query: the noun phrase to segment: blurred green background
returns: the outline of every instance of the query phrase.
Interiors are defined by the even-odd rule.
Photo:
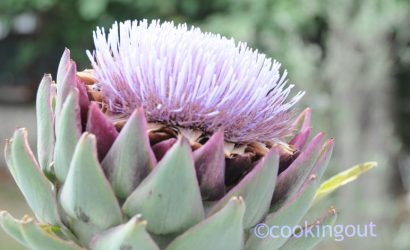
[[[364,176],[356,182],[345,187],[323,202],[322,206],[335,205],[340,212],[339,224],[365,224],[371,221],[376,224],[377,238],[347,238],[339,243],[329,238],[317,249],[410,249],[410,13],[410,0],[348,0],[342,1],[304,0],[120,0],[0,0],[0,139],[8,138],[16,126],[28,126],[31,142],[35,146],[35,119],[33,99],[37,85],[43,73],[55,73],[59,59],[65,47],[71,48],[73,59],[77,61],[79,70],[90,66],[84,50],[92,48],[92,30],[97,26],[109,28],[113,22],[129,19],[158,18],[201,27],[205,31],[217,32],[229,37],[248,42],[251,46],[280,61],[289,72],[289,81],[307,92],[299,107],[311,106],[314,111],[313,123],[315,131],[326,131],[328,136],[336,139],[335,156],[327,173],[330,175],[363,161],[374,160],[379,162],[379,167]],[[0,209],[7,209],[17,217],[29,212],[9,173],[1,156],[0,165]],[[0,250],[10,250],[24,249],[0,231]]]

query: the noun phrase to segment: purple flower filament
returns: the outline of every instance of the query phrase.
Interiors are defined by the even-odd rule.
[[[211,134],[223,126],[226,141],[241,143],[256,141],[268,142],[278,140],[289,133],[292,106],[305,94],[301,91],[288,100],[288,96],[293,86],[286,83],[286,71],[281,75],[279,71],[281,65],[243,43],[215,34],[204,33],[198,28],[189,28],[184,24],[175,26],[172,22],[161,23],[157,20],[150,23],[146,20],[115,23],[106,35],[104,29],[97,28],[94,34],[95,52],[86,51],[92,63],[101,93],[110,113],[131,114],[136,107],[143,107],[149,121],[157,121],[188,128],[198,128]]]

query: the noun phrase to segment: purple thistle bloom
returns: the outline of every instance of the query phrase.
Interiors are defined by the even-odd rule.
[[[286,70],[281,76],[279,69],[281,64],[250,48],[245,44],[216,34],[204,33],[198,28],[189,28],[184,24],[176,26],[171,22],[161,23],[157,20],[151,22],[145,21],[128,21],[113,25],[107,36],[104,30],[99,28],[94,32],[95,52],[86,51],[92,63],[97,81],[104,101],[108,106],[108,112],[129,115],[138,107],[144,107],[148,121],[156,121],[188,128],[197,128],[211,134],[223,126],[226,140],[237,143],[277,141],[289,133],[289,125],[292,115],[291,108],[305,94],[301,91],[288,101],[287,98],[294,85],[288,85],[286,79]]]

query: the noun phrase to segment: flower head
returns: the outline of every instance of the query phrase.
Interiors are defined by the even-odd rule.
[[[144,20],[115,23],[106,35],[104,29],[97,28],[94,34],[95,52],[87,52],[93,66],[98,85],[101,91],[103,100],[107,105],[109,112],[129,115],[138,107],[144,107],[148,121],[155,121],[184,127],[200,129],[210,134],[223,127],[226,140],[237,143],[256,141],[271,141],[278,140],[289,133],[289,123],[292,116],[291,108],[304,94],[300,92],[288,101],[288,96],[293,86],[286,83],[286,70],[281,76],[279,69],[281,64],[250,48],[245,44],[216,34],[204,33],[198,28],[189,28],[184,24],[175,26],[172,22],[149,21]]]

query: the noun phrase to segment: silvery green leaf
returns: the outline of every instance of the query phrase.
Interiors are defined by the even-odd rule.
[[[229,201],[231,197],[238,196],[243,197],[247,207],[244,217],[244,227],[249,228],[253,226],[261,220],[265,216],[269,209],[271,201],[270,200],[274,191],[279,162],[279,156],[277,150],[273,148],[244,178],[219,201],[216,204],[209,212],[211,214],[217,211]]]
[[[156,160],[154,154],[151,149],[147,133],[147,125],[145,119],[145,115],[143,109],[137,109],[130,117],[125,125],[122,129],[120,134],[112,146],[107,155],[103,160],[102,165],[105,170],[112,185],[113,189],[117,196],[124,199],[128,197],[156,165]]]
[[[157,234],[179,233],[193,226],[204,218],[204,212],[198,182],[196,176],[192,154],[189,143],[184,138],[180,138],[173,146],[153,170],[141,183],[126,201],[123,206],[123,210],[126,215],[130,217],[138,214],[142,214],[143,218],[148,221],[147,229],[151,232]]]
[[[108,181],[105,176],[99,163],[97,157],[95,136],[86,132],[82,136],[77,144],[66,180],[61,190],[60,201],[62,208],[69,217],[68,222],[76,233],[81,232],[79,235],[81,242],[89,242],[92,236],[111,227],[118,225],[122,222],[122,216],[120,207]]]
[[[27,132],[23,127],[15,131],[12,139],[7,141],[5,149],[5,155],[8,166],[13,177],[20,189],[28,204],[40,222],[44,222],[52,224],[60,224],[60,218],[57,207],[56,195],[51,182],[46,177],[42,171],[35,158],[28,143]]]
[[[76,86],[77,86],[76,65],[70,58],[70,50],[66,48],[60,60],[58,68],[56,80],[57,90],[56,106],[55,111],[56,124],[59,124],[60,117],[61,111],[66,100],[72,91],[77,89]]]
[[[28,248],[28,244],[24,238],[23,234],[21,232],[20,228],[20,224],[13,218],[11,216],[8,212],[4,211],[0,211],[0,224],[4,231],[15,240],[21,244]]]
[[[146,221],[141,221],[138,215],[130,219],[127,223],[108,230],[96,236],[92,241],[90,248],[94,250],[119,250],[123,249],[130,250],[160,250],[156,244],[152,239],[146,230]]]
[[[54,156],[54,171],[57,178],[63,184],[68,172],[75,148],[79,139],[81,135],[81,121],[79,105],[79,100],[78,91],[79,90],[75,89],[68,95],[67,99],[62,108],[60,116],[60,120],[56,124],[56,140]]]
[[[50,169],[51,164],[53,161],[54,147],[55,143],[54,120],[54,114],[52,104],[53,100],[55,97],[55,88],[53,85],[51,75],[45,74],[40,84],[37,92],[36,103],[37,131],[38,134],[37,139],[37,147],[39,163],[41,168],[46,172],[51,172]]]
[[[243,249],[244,234],[243,221],[245,210],[245,203],[241,197],[232,197],[221,210],[194,226],[174,240],[165,250],[207,250],[211,249],[216,250],[239,250]]]

